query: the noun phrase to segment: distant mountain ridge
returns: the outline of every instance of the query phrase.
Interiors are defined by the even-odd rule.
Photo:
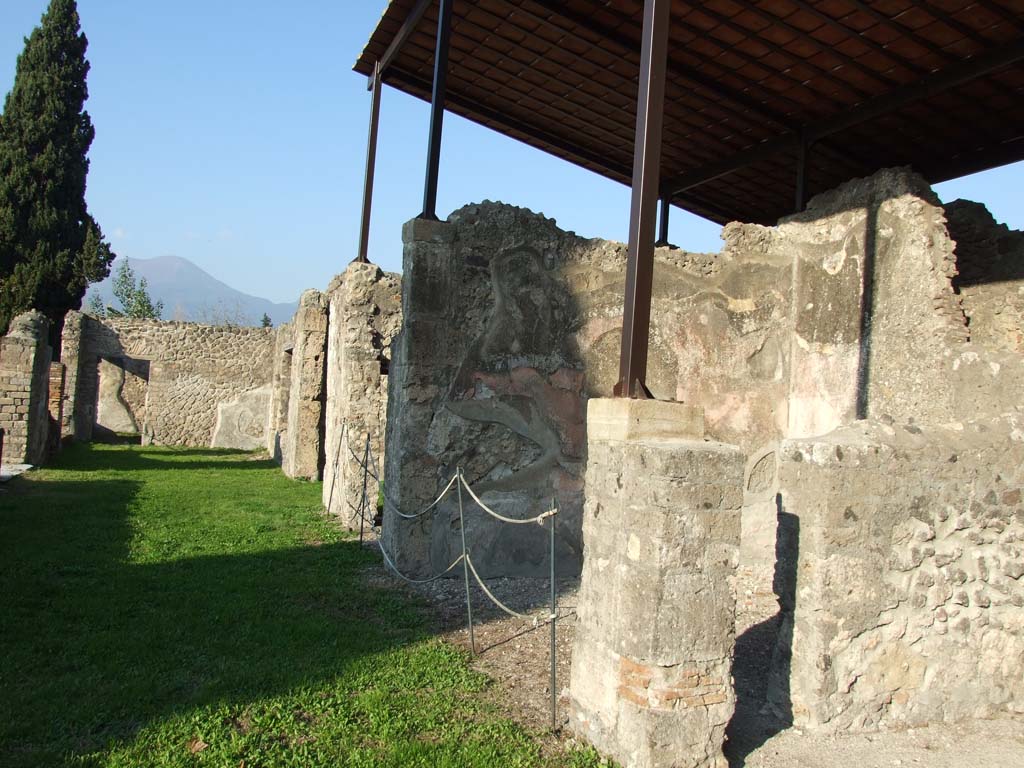
[[[297,308],[297,302],[276,303],[238,291],[212,276],[186,258],[168,255],[147,259],[126,258],[137,279],[146,278],[149,294],[153,301],[162,301],[164,305],[162,319],[222,324],[228,322],[239,325],[259,325],[264,312],[278,326],[291,320]],[[112,268],[110,277],[89,287],[82,306],[86,308],[94,295],[99,295],[105,305],[119,306],[113,296],[112,287],[113,277],[122,259],[118,258]]]

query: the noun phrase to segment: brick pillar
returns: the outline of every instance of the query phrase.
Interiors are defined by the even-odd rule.
[[[51,352],[47,343],[49,324],[46,317],[34,310],[18,316],[12,321],[8,335],[0,339],[0,427],[6,431],[4,453],[8,463],[41,464],[45,459],[49,427],[48,404],[48,389]]]
[[[50,364],[49,379],[48,407],[50,423],[49,427],[47,451],[51,456],[60,451],[62,432],[65,378],[65,367],[61,362]]]
[[[731,666],[735,634],[735,602],[728,583],[737,566],[745,457],[737,447],[703,440],[703,411],[677,403],[621,399],[591,399],[588,406],[588,457],[584,527],[584,561],[570,683],[573,728],[605,753],[634,768],[726,766],[721,750],[726,726],[735,708]]]

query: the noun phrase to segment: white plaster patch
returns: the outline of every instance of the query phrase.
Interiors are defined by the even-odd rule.
[[[634,561],[638,561],[640,559],[641,545],[639,537],[635,534],[631,533],[628,541],[626,554],[628,558]]]

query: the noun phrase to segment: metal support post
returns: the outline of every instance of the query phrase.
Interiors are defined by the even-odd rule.
[[[369,468],[370,437],[368,432],[366,439],[364,452],[363,467],[362,497],[360,507],[360,545],[364,540],[364,535],[365,521],[369,504],[367,491]]]
[[[463,508],[463,497],[462,490],[463,476],[461,467],[457,467],[458,480],[457,484],[458,492],[458,502],[462,548],[463,564],[470,645],[471,653],[475,655],[475,641],[470,590],[468,555],[466,543],[465,522]]]
[[[806,178],[808,147],[807,137],[805,132],[801,131],[799,142],[797,146],[796,167],[795,200],[794,199],[795,212],[799,213],[803,210],[806,204]]]
[[[671,0],[645,0],[634,153],[628,255],[619,375],[614,394],[623,397],[644,397],[649,337],[656,207],[658,201],[668,34]]]
[[[556,729],[557,713],[556,662],[557,664],[556,637],[557,603],[556,586],[555,548],[556,534],[556,524],[557,514],[550,516],[550,600],[551,604],[550,625],[550,678],[551,700],[551,728],[553,733]],[[557,501],[552,498],[552,509],[557,510]]]
[[[670,245],[669,238],[670,197],[665,196],[660,199],[660,212],[659,219],[658,238],[654,245],[657,247],[666,247]]]
[[[382,83],[380,65],[378,61],[370,80],[371,98],[371,105],[363,195],[359,246],[355,261],[362,263],[368,263],[368,243],[371,214],[380,107]]]
[[[449,46],[451,33],[452,0],[439,0],[438,23],[435,51],[430,123],[423,208],[419,218],[437,220],[436,211],[437,190],[446,88]]]

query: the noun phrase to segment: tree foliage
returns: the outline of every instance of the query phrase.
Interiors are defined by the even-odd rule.
[[[25,49],[18,58],[14,86],[6,98],[0,122],[0,328],[6,328],[13,316],[31,307],[41,310],[59,327],[67,310],[79,307],[88,284],[106,277],[114,256],[99,227],[86,208],[85,193],[89,163],[87,156],[95,131],[84,105],[88,95],[86,79],[90,67],[85,57],[88,39],[82,34],[75,0],[52,0],[40,24],[25,41]]]
[[[149,294],[147,281],[144,277],[137,280],[126,258],[120,263],[115,274],[112,287],[114,296],[120,304],[120,308],[105,306],[99,296],[95,295],[90,304],[90,311],[100,317],[108,316],[156,319],[161,319],[164,306],[162,301],[154,302]]]
[[[270,328],[274,326],[271,319],[267,313],[263,313],[261,320],[261,327],[266,328]]]

